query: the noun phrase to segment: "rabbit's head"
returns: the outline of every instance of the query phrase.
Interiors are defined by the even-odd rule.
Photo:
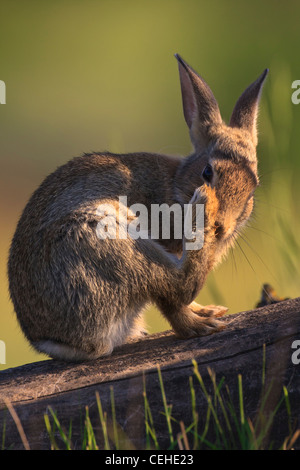
[[[214,197],[217,208],[215,222],[215,234],[219,247],[218,260],[235,239],[239,231],[249,218],[253,209],[253,200],[254,192],[259,183],[256,152],[257,140],[257,134],[256,125],[259,100],[263,83],[269,70],[264,71],[260,77],[245,90],[238,100],[234,109],[228,126],[222,120],[218,104],[211,90],[204,80],[177,55],[179,67],[184,115],[190,131],[191,140],[195,150],[193,154],[183,161],[177,176],[175,184],[177,197],[182,202],[187,203],[196,188],[207,184],[210,188],[210,197]]]

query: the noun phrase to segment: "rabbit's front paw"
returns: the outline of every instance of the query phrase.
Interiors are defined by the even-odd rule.
[[[201,195],[203,200],[205,200],[204,204],[205,208],[205,227],[207,228],[214,227],[218,212],[219,208],[219,204],[218,199],[216,195],[215,189],[208,185],[204,184],[205,185],[202,185],[200,189]]]
[[[207,232],[211,230],[214,232],[217,215],[219,209],[219,205],[218,200],[216,196],[215,189],[208,185],[204,184],[195,190],[190,202],[194,207],[198,204],[204,204],[205,224],[205,231]]]

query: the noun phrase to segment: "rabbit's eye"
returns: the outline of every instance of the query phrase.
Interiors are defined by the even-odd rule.
[[[205,181],[209,183],[211,182],[213,175],[213,170],[211,166],[211,165],[207,164],[202,173],[202,176]]]

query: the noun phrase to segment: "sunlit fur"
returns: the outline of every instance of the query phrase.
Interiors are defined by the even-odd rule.
[[[88,154],[75,158],[57,169],[45,179],[29,200],[18,223],[9,254],[8,270],[10,294],[21,327],[27,338],[36,349],[58,359],[76,361],[92,359],[109,354],[118,346],[131,339],[143,336],[145,329],[140,316],[147,304],[154,303],[169,322],[178,338],[207,335],[223,330],[225,323],[217,319],[227,311],[227,307],[198,305],[194,301],[204,284],[208,274],[226,253],[249,218],[253,205],[253,194],[258,183],[256,152],[256,120],[259,98],[266,71],[241,95],[234,109],[229,125],[223,123],[217,102],[205,81],[178,56],[184,114],[194,148],[192,155],[183,158],[143,153],[117,155],[106,152]],[[150,215],[152,204],[184,205],[192,201],[193,211],[197,204],[205,204],[204,246],[195,250],[186,250],[186,240],[171,236],[169,240],[137,239],[100,239],[97,235],[97,226],[102,217],[97,211],[98,206],[107,202],[117,207],[119,196],[126,196],[129,207],[136,203],[145,205]],[[206,181],[201,173],[209,162],[213,172],[211,181]],[[151,234],[151,218],[148,228]],[[131,219],[136,216],[131,212]]]

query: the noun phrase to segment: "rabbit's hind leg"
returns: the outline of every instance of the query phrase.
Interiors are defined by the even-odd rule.
[[[200,309],[195,313],[190,306],[185,306],[165,305],[161,312],[168,318],[172,326],[176,336],[183,339],[198,336],[206,336],[221,331],[226,327],[226,323],[221,321],[216,318],[216,315],[208,313],[205,307],[204,308],[203,316]]]
[[[112,348],[107,344],[103,344],[102,349],[100,345],[92,351],[85,351],[81,349],[70,346],[69,345],[52,340],[46,339],[48,340],[43,340],[32,343],[33,347],[38,351],[42,353],[46,354],[54,359],[62,360],[72,362],[78,362],[92,360],[102,356],[108,355],[112,352]]]
[[[142,319],[139,315],[135,317],[136,313],[135,309],[126,312],[121,319],[117,320],[116,318],[112,320],[105,333],[101,332],[93,338],[90,338],[89,344],[85,344],[85,348],[75,347],[65,343],[49,339],[32,342],[33,347],[38,351],[46,354],[55,359],[73,362],[78,362],[91,360],[111,354],[113,350],[126,342],[126,338],[136,339],[145,335],[146,333],[145,327]]]
[[[133,325],[130,332],[128,337],[127,338],[126,342],[130,342],[145,338],[148,334],[146,324],[144,318],[140,313],[134,320]]]
[[[228,309],[228,308],[223,306],[209,305],[204,306],[193,301],[189,306],[190,309],[195,313],[201,316],[206,317],[214,316],[216,317],[220,317],[227,313]]]

